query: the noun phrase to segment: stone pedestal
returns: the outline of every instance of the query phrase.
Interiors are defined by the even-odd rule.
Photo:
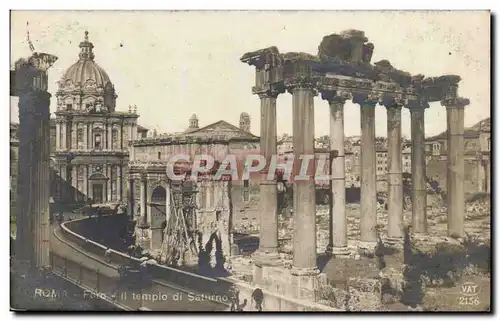
[[[163,229],[159,228],[151,228],[150,247],[152,249],[160,249],[162,244],[163,236]]]
[[[326,283],[326,277],[324,274],[320,274],[317,269],[291,269],[280,266],[273,266],[254,264],[253,281],[254,285],[271,292],[289,298],[314,301],[315,299],[315,290]]]

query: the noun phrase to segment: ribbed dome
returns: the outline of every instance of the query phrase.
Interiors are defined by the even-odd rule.
[[[95,84],[96,87],[105,87],[107,83],[111,83],[110,79],[106,72],[92,60],[80,60],[74,64],[67,69],[62,78],[63,81],[71,80],[75,85],[79,83],[83,85],[89,80],[92,80]]]
[[[111,85],[111,81],[108,75],[94,60],[94,54],[92,50],[94,47],[92,43],[88,41],[88,33],[86,30],[84,41],[80,43],[79,47],[81,48],[78,61],[67,69],[61,80],[62,83],[72,82],[74,86],[83,85],[90,80],[95,83],[92,85],[98,88],[100,87],[104,88],[108,83]]]

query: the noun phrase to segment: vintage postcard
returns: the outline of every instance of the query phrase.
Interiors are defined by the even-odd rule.
[[[12,311],[163,311],[167,312],[370,311],[491,311],[491,226],[490,11],[11,11],[10,161],[11,304]]]

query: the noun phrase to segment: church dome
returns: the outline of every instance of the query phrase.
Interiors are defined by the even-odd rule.
[[[74,64],[67,69],[62,78],[63,81],[65,82],[69,80],[74,84],[79,84],[83,85],[87,83],[93,83],[96,87],[100,87],[104,88],[108,83],[111,84],[110,78],[105,71],[92,60],[80,60]]]
[[[192,114],[192,117],[191,115],[190,120],[198,120],[198,118],[196,114]]]
[[[73,85],[78,86],[91,85],[97,88],[103,88],[112,84],[108,75],[94,60],[94,54],[92,50],[94,47],[92,43],[88,39],[88,33],[86,30],[84,41],[79,44],[81,51],[79,55],[79,60],[67,69],[61,80],[63,83],[72,82]]]
[[[80,49],[79,58],[77,62],[72,65],[66,70],[58,83],[59,89],[57,93],[58,101],[58,110],[81,110],[92,111],[96,105],[105,106],[104,110],[110,111],[114,111],[117,97],[112,83],[107,73],[94,60],[93,45],[88,38],[88,33],[86,30],[84,40],[79,44]],[[100,106],[98,110],[103,110]]]

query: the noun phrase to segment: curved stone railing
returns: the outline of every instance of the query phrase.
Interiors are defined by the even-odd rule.
[[[249,284],[244,283],[231,277],[208,277],[155,263],[148,265],[153,278],[158,280],[158,284],[164,284],[160,281],[165,281],[207,296],[224,296],[231,297],[235,290],[239,295],[239,301],[240,305],[246,299],[247,305],[243,307],[244,311],[254,311],[252,295],[256,288]],[[87,217],[66,222],[61,224],[61,230],[66,238],[73,243],[82,247],[84,251],[109,258],[106,262],[100,262],[109,266],[111,262],[118,265],[129,264],[132,262],[138,264],[142,263],[139,259],[105,246],[76,233],[67,227],[92,218]],[[289,298],[261,289],[263,296],[263,311],[340,311],[340,310],[313,302]],[[103,217],[112,215],[103,215]]]

